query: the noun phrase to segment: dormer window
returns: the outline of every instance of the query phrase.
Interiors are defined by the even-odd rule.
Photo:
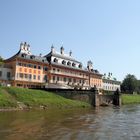
[[[72,66],[75,67],[77,65],[74,63],[72,63]]]
[[[26,56],[26,54],[22,54],[21,56],[25,58]]]
[[[95,73],[99,73],[99,71],[97,70],[95,70]]]
[[[30,59],[34,59],[35,57],[36,56],[32,55],[31,54]]]
[[[63,65],[66,65],[66,61],[64,59],[62,62]]]
[[[78,68],[79,66],[80,70],[82,68],[82,64],[79,64]]]
[[[92,70],[91,68],[91,72],[94,72],[93,68]]]
[[[69,60],[67,64],[69,67],[71,64],[71,62]]]
[[[54,58],[54,62],[57,63],[58,63],[58,59],[56,58]]]

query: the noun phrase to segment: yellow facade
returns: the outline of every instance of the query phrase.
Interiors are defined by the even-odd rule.
[[[9,68],[11,71],[10,79],[7,79],[11,84],[13,86],[29,88],[35,88],[50,87],[50,88],[56,85],[59,85],[56,87],[69,88],[74,88],[89,89],[87,88],[92,87],[96,86],[99,90],[102,86],[102,75],[100,74],[85,68],[81,65],[83,64],[71,57],[72,53],[71,51],[69,55],[65,55],[63,46],[61,49],[60,53],[57,53],[54,49],[54,47],[51,48],[51,52],[45,56],[43,56],[45,57],[32,55],[30,49],[30,45],[25,42],[20,44],[20,49],[18,53],[12,57],[4,61],[4,67]],[[89,68],[91,68],[90,63],[89,67],[90,66]]]
[[[98,89],[102,89],[102,76],[97,74],[91,74],[90,72],[90,78],[89,79],[91,88],[92,87],[96,86]]]

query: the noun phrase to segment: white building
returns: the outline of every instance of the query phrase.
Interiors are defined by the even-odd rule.
[[[117,81],[117,79],[112,77],[112,73],[109,73],[107,77],[105,73],[102,80],[103,80],[103,90],[108,91],[116,91],[117,89],[121,90],[120,89],[121,82],[119,81]]]
[[[0,67],[0,81],[1,85],[6,86],[11,86],[11,81],[10,83],[11,77],[11,75],[12,69],[8,68]]]

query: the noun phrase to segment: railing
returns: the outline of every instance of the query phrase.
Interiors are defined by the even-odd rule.
[[[89,78],[86,76],[82,75],[78,74],[80,75],[77,74],[64,72],[56,71],[51,70],[50,73],[57,74],[59,74],[69,76],[73,76],[81,78]]]
[[[15,80],[25,81],[30,82],[34,82],[45,83],[45,81],[43,80],[37,80],[25,78],[15,78]]]

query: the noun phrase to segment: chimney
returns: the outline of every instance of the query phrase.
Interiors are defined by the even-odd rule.
[[[92,61],[89,60],[87,63],[87,67],[90,72],[93,68],[93,65]]]
[[[72,56],[72,51],[70,49],[69,56]]]
[[[55,50],[53,44],[51,47],[51,52],[54,53],[55,53]]]
[[[60,52],[63,56],[64,54],[64,50],[63,45],[60,49]]]

